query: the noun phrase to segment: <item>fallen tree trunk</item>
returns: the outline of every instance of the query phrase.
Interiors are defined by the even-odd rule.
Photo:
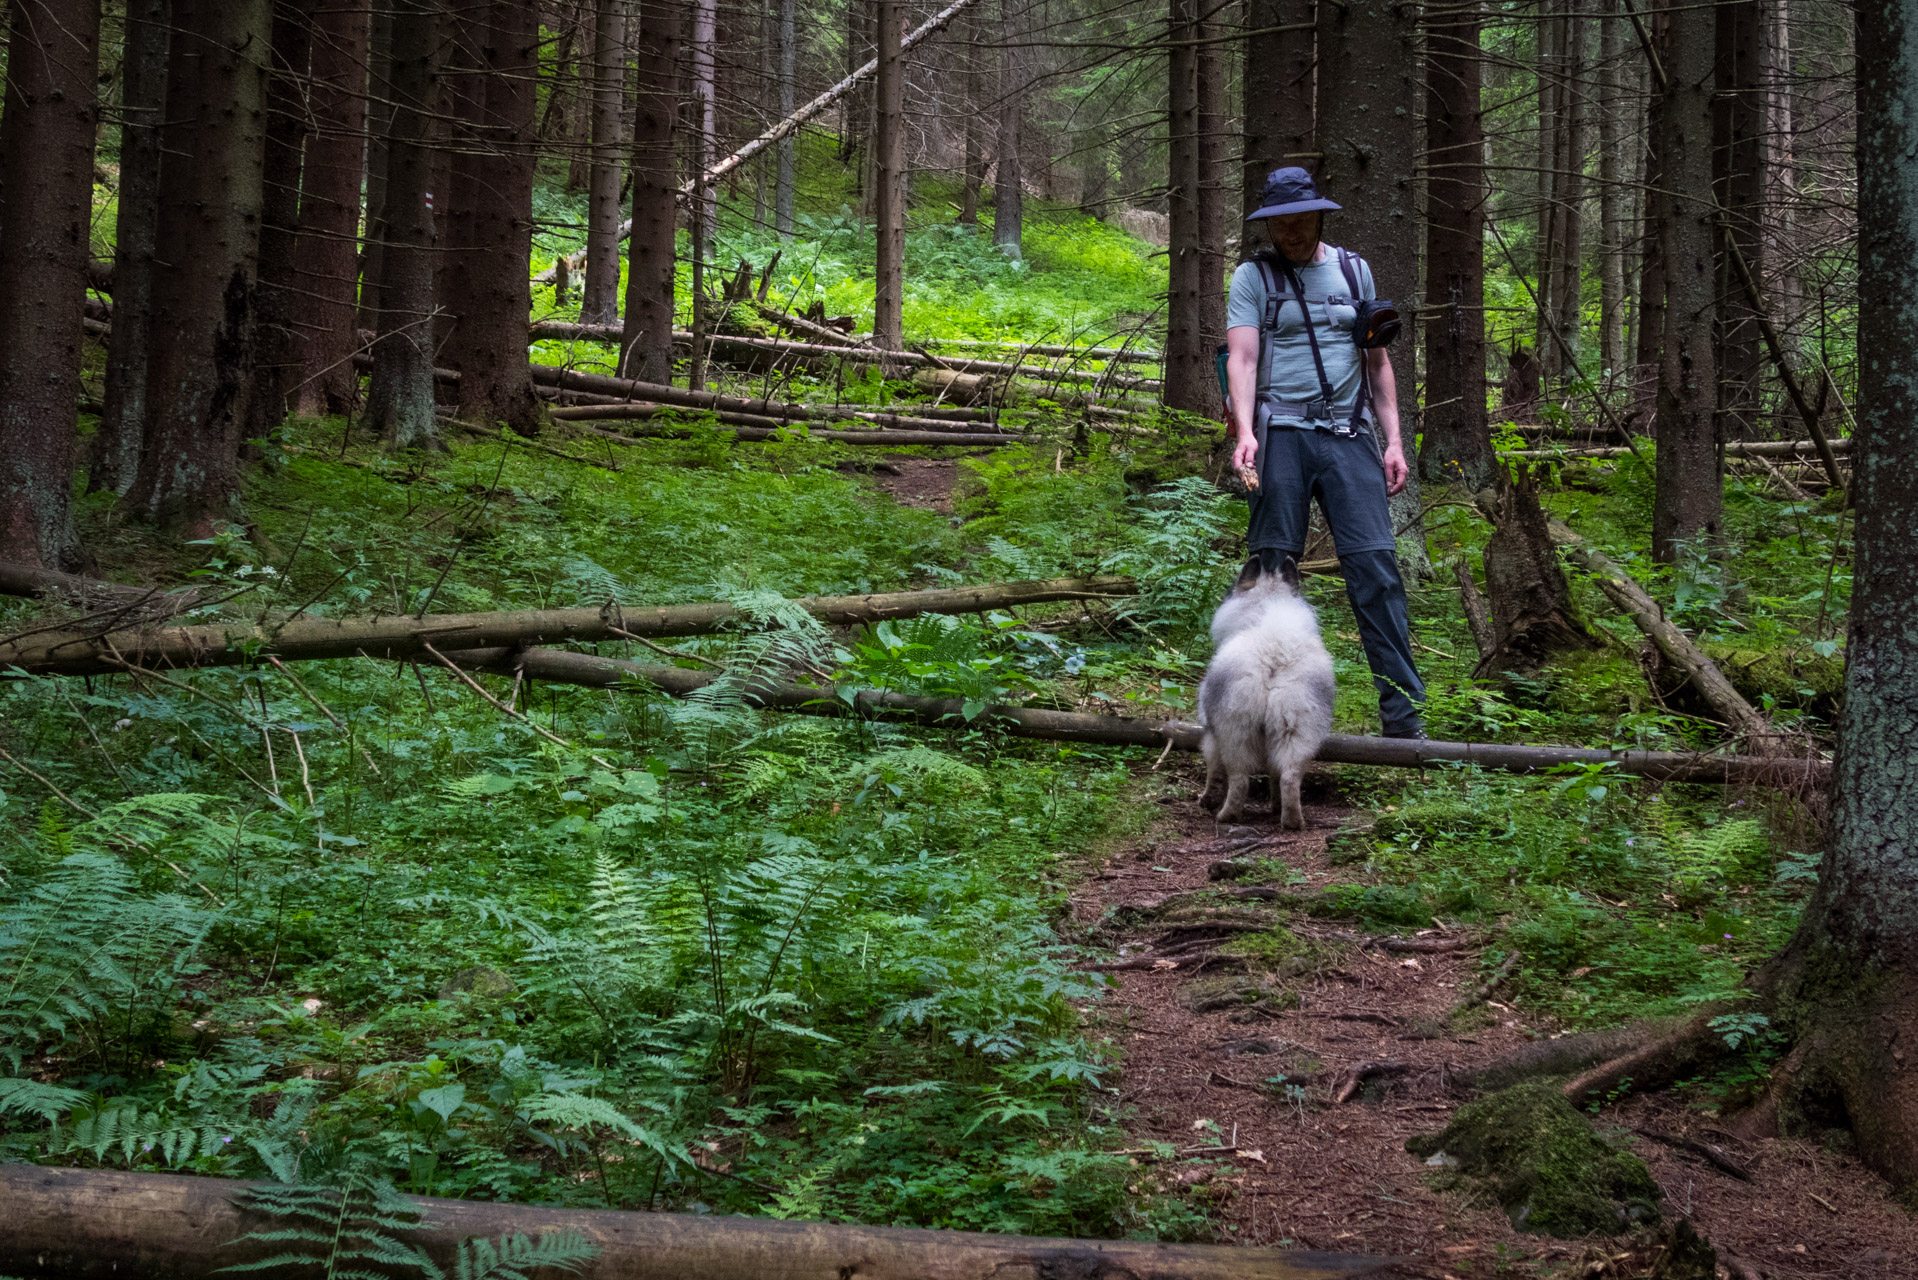
[[[770,416],[727,410],[693,410],[686,406],[632,403],[559,407],[551,412],[556,421],[646,420],[665,412],[707,412],[729,426],[775,428],[800,424]],[[858,413],[835,417],[820,415],[803,421],[834,421],[867,422],[899,432],[974,434],[1004,442],[1016,438],[982,423],[953,422],[945,419],[921,418],[895,414],[872,414]],[[836,435],[863,436],[874,434],[869,428],[856,431],[830,433]]]
[[[1611,763],[1622,773],[1675,782],[1823,786],[1830,768],[1824,760],[1764,759],[1669,752],[1617,751],[1565,747],[1441,742],[1333,734],[1315,757],[1321,762],[1411,768],[1463,763],[1506,772],[1533,773],[1564,765]],[[596,688],[614,688],[637,681],[681,698],[708,686],[717,678],[713,673],[548,648],[496,649],[446,653],[450,660],[473,669]],[[989,706],[969,721],[990,723],[1013,737],[1198,751],[1202,732],[1197,724],[1180,720],[1151,720],[1023,707]],[[833,689],[769,681],[752,689],[750,700],[765,708],[830,716],[854,712],[871,718],[947,726],[969,723],[963,699],[929,697],[871,690],[856,691],[849,701]]]
[[[836,1280],[856,1273],[863,1280],[1005,1280],[1010,1277],[1162,1277],[1166,1280],[1324,1280],[1380,1274],[1388,1260],[1350,1255],[1228,1246],[1057,1239],[723,1216],[572,1209],[407,1196],[421,1221],[397,1237],[422,1248],[450,1275],[462,1239],[573,1232],[599,1250],[576,1274],[592,1280]],[[237,1264],[260,1261],[287,1250],[285,1241],[238,1241],[241,1236],[287,1224],[234,1203],[252,1184],[220,1179],[22,1165],[0,1166],[0,1198],[7,1206],[7,1227],[0,1235],[0,1272],[67,1280],[135,1276],[150,1280],[194,1280]]]
[[[1078,347],[1061,344],[1030,344],[941,338],[929,340],[925,345],[940,348],[952,347],[966,349],[994,349],[1007,352],[1066,358],[1086,358],[1112,362],[1155,363],[1163,358],[1159,352],[1128,348],[1098,347]]]
[[[1723,447],[1728,457],[1766,458],[1803,456],[1818,457],[1820,452],[1815,441],[1808,440],[1787,441],[1727,442]],[[1627,455],[1631,450],[1619,446],[1585,447],[1574,446],[1562,449],[1530,449],[1510,451],[1500,456],[1520,459],[1589,458],[1613,458]],[[1834,455],[1849,453],[1851,442],[1848,437],[1827,441]]]
[[[846,444],[895,447],[914,446],[977,447],[993,448],[1020,443],[1023,437],[997,432],[984,433],[956,431],[948,427],[914,430],[880,428],[867,430],[834,430],[809,427],[801,423],[762,425],[722,425],[719,429],[730,431],[737,442],[762,442],[772,438],[782,430],[805,430],[809,438]],[[600,432],[594,433],[615,439],[660,438],[687,438],[703,434],[709,429],[691,425],[640,428],[628,433]],[[724,424],[737,415],[718,413],[716,417]]]
[[[0,562],[0,594],[31,598],[46,597],[84,607],[136,608],[170,614],[194,607],[200,600],[199,588],[188,588],[172,591],[113,583],[38,567]]]
[[[617,639],[621,633],[653,637],[708,634],[739,618],[730,603],[712,602],[667,606],[606,606],[596,609],[536,610],[352,619],[303,618],[279,626],[245,621],[178,627],[77,628],[36,632],[0,641],[0,669],[13,664],[32,674],[97,674],[125,670],[128,665],[163,667],[231,666],[271,657],[300,660],[363,656],[392,659],[420,657],[429,644],[440,650]],[[935,613],[964,614],[1045,602],[1131,595],[1136,589],[1130,578],[1106,577],[1039,580],[866,595],[803,597],[793,601],[830,625],[849,625]]]
[[[1564,525],[1553,522],[1552,531],[1567,556],[1589,573],[1604,594],[1644,632],[1666,659],[1685,672],[1693,686],[1736,734],[1746,740],[1755,755],[1776,757],[1790,754],[1790,743],[1736,689],[1711,660],[1681,629],[1667,620],[1660,607],[1628,573],[1602,553],[1584,544],[1580,537]]]

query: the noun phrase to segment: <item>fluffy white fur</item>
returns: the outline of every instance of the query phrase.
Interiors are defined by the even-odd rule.
[[[1225,797],[1216,817],[1227,822],[1242,816],[1251,775],[1265,772],[1270,779],[1283,827],[1301,829],[1305,826],[1300,790],[1303,770],[1330,733],[1335,685],[1332,663],[1320,637],[1315,611],[1298,593],[1297,567],[1288,559],[1280,573],[1263,573],[1256,558],[1249,561],[1210,625],[1216,651],[1199,690],[1199,715],[1207,777],[1198,802],[1206,804],[1221,773],[1226,779]]]

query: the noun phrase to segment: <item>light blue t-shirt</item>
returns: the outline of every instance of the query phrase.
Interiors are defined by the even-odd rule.
[[[1339,265],[1337,247],[1326,244],[1319,262],[1295,270],[1313,319],[1326,375],[1333,390],[1336,421],[1346,422],[1361,390],[1362,354],[1351,339],[1357,310],[1350,304],[1350,287]],[[1258,390],[1261,401],[1303,404],[1320,397],[1320,386],[1301,310],[1296,300],[1289,299],[1280,307],[1275,329],[1265,335],[1265,368],[1259,372]],[[1230,283],[1227,328],[1260,326],[1267,292],[1259,266],[1251,261],[1239,264]],[[1354,254],[1350,260],[1358,281],[1360,299],[1375,299],[1375,284],[1368,264]],[[1299,424],[1308,421],[1296,414],[1261,415],[1260,420]],[[1290,293],[1284,271],[1274,268],[1279,288]],[[1319,419],[1309,425],[1331,425],[1330,420]]]

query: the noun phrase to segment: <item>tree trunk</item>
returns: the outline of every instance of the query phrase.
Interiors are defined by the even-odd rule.
[[[874,200],[876,245],[874,345],[892,351],[903,347],[903,263],[907,192],[905,170],[903,79],[905,69],[900,53],[904,12],[899,0],[873,0],[879,59],[876,86],[876,128],[874,140]]]
[[[1598,644],[1572,606],[1569,585],[1559,565],[1550,531],[1529,468],[1520,465],[1509,478],[1500,476],[1496,502],[1490,514],[1495,526],[1483,556],[1486,587],[1494,625],[1494,648],[1479,662],[1475,675],[1494,676],[1508,671],[1535,672],[1558,653],[1592,649]]]
[[[273,0],[271,61],[268,82],[262,220],[259,236],[257,345],[253,383],[249,393],[244,436],[249,440],[266,438],[277,433],[286,416],[302,362],[295,314],[304,308],[298,292],[296,261],[304,154],[310,119],[310,62],[318,0]]]
[[[1018,50],[1009,48],[1000,50],[999,128],[995,150],[994,205],[994,245],[1015,261],[1022,258],[1023,202],[1021,155],[1025,93],[1024,77]],[[1016,41],[1013,0],[999,0],[1000,30],[1004,39]]]
[[[1320,141],[1322,190],[1344,210],[1328,218],[1328,238],[1364,256],[1372,267],[1378,295],[1396,299],[1405,313],[1417,318],[1419,219],[1414,199],[1419,145],[1417,120],[1406,104],[1416,101],[1415,14],[1409,6],[1388,5],[1384,0],[1359,0],[1345,8],[1327,3],[1319,9],[1319,74],[1321,84],[1340,86],[1338,92],[1320,97],[1317,135]],[[1419,483],[1414,469],[1405,488],[1390,503],[1394,527],[1399,533],[1399,559],[1408,576],[1423,579],[1431,576],[1420,513]],[[1400,418],[1408,452],[1415,446],[1419,421],[1415,362],[1409,355],[1397,381]]]
[[[1428,210],[1426,268],[1426,404],[1419,464],[1422,479],[1430,483],[1456,483],[1475,493],[1492,482],[1496,466],[1488,430],[1485,393],[1486,351],[1484,308],[1484,147],[1480,100],[1480,0],[1464,0],[1456,5],[1428,10],[1426,20],[1428,82],[1426,100]]]
[[[573,43],[576,55],[567,69],[569,84],[564,122],[568,163],[566,185],[568,191],[588,191],[591,176],[593,95],[593,26],[598,13],[594,0],[574,0],[572,21],[576,34]]]
[[[0,221],[0,558],[45,568],[76,568],[81,556],[69,509],[75,456],[75,408],[79,393],[96,125],[100,6],[93,0],[18,0],[11,6],[4,115],[0,115],[0,190],[6,198]]]
[[[1716,7],[1717,77],[1713,129],[1714,187],[1724,220],[1751,270],[1761,281],[1765,276],[1764,150],[1763,7],[1760,0],[1732,0]],[[1721,244],[1717,281],[1721,302],[1717,372],[1721,439],[1753,439],[1759,411],[1763,356],[1758,322],[1750,302]]]
[[[1662,185],[1672,205],[1665,225],[1664,260],[1667,265],[1667,298],[1658,395],[1657,430],[1658,447],[1653,520],[1653,552],[1668,564],[1679,557],[1679,544],[1701,539],[1715,544],[1722,527],[1722,481],[1716,417],[1717,389],[1715,346],[1719,298],[1715,266],[1718,261],[1712,154],[1715,18],[1710,8],[1674,4],[1668,11],[1670,26],[1664,65],[1668,79],[1661,139]]]
[[[393,449],[415,448],[437,442],[433,389],[433,270],[435,223],[431,185],[436,147],[442,0],[394,0],[391,63],[392,110],[385,201],[380,221],[384,237],[373,370],[363,424]]]
[[[796,21],[797,0],[778,0],[778,111],[780,120],[788,119],[796,108],[796,78],[797,44]],[[777,143],[777,171],[774,207],[774,228],[779,237],[792,235],[793,220],[796,149],[796,133],[789,133]]]
[[[1201,288],[1199,321],[1205,351],[1214,352],[1225,340],[1227,302],[1225,264],[1228,206],[1236,210],[1236,201],[1227,200],[1228,178],[1226,159],[1227,122],[1226,109],[1227,85],[1223,46],[1218,40],[1225,26],[1214,16],[1200,22],[1197,29],[1198,122],[1198,209]],[[1207,409],[1215,418],[1222,413],[1222,403],[1215,390]],[[1094,152],[1094,159],[1103,166],[1103,149]]]
[[[214,521],[233,514],[239,491],[238,448],[253,360],[259,233],[263,204],[267,61],[271,23],[269,0],[175,0],[169,57],[147,392],[149,415],[140,470],[124,501],[130,510],[190,537],[210,536]]]
[[[980,19],[976,10],[969,10],[964,16],[960,37],[955,43],[964,62],[963,75],[963,171],[960,209],[955,220],[959,225],[977,229],[980,191],[983,185],[986,156],[983,144],[984,124],[981,113],[988,109],[984,99],[983,54],[979,39]]]
[[[1534,351],[1540,363],[1542,379],[1549,384],[1559,373],[1560,356],[1550,332],[1558,314],[1554,293],[1559,279],[1556,268],[1563,231],[1562,207],[1558,201],[1558,175],[1562,160],[1561,150],[1565,87],[1562,67],[1566,23],[1563,12],[1546,12],[1549,7],[1541,0],[1541,15],[1536,27],[1536,53],[1538,174],[1537,179],[1538,217],[1534,265],[1537,313]]]
[[[1918,759],[1910,750],[1910,725],[1918,715],[1918,558],[1910,555],[1910,532],[1918,523],[1918,356],[1907,322],[1859,329],[1859,388],[1854,443],[1855,563],[1829,841],[1814,894],[1791,944],[1752,982],[1753,989],[1774,998],[1773,1017],[1797,1042],[1795,1075],[1782,1070],[1774,1091],[1786,1094],[1785,1119],[1821,1111],[1847,1117],[1861,1157],[1909,1204],[1918,1180],[1918,903],[1918,878],[1911,873],[1912,833],[1918,829]],[[1868,0],[1857,9],[1859,308],[1863,314],[1906,315],[1911,309],[1911,275],[1918,258],[1918,200],[1907,159],[1918,147],[1918,124],[1908,106],[1918,91],[1918,4],[1911,0]]]
[[[1201,0],[1171,0],[1168,27],[1168,293],[1164,399],[1169,408],[1215,417],[1219,399],[1212,351],[1206,346],[1203,311],[1205,230],[1200,211],[1200,188],[1204,179],[1200,158],[1200,104],[1197,45]]]
[[[1604,388],[1608,393],[1624,370],[1624,260],[1622,214],[1625,204],[1625,168],[1621,151],[1625,105],[1621,94],[1618,64],[1623,53],[1625,19],[1619,11],[1619,0],[1601,0],[1597,102],[1593,103],[1597,120],[1600,197],[1599,232],[1600,306],[1600,362]]]
[[[311,60],[311,110],[315,133],[307,140],[299,219],[301,232],[295,251],[297,303],[295,310],[302,364],[295,401],[302,414],[345,415],[357,408],[360,386],[350,358],[360,345],[355,318],[356,241],[364,166],[369,19],[368,0],[330,0],[319,9]]]
[[[676,121],[679,93],[679,63],[684,20],[683,5],[677,0],[656,0],[643,8],[635,56],[640,87],[633,139],[633,223],[630,239],[621,372],[626,376],[657,383],[671,383],[676,269]]]
[[[1318,169],[1315,147],[1315,37],[1312,29],[1314,0],[1249,0],[1246,21],[1252,33],[1243,41],[1242,77],[1244,106],[1242,165],[1243,214],[1253,213],[1268,173],[1289,164]],[[1246,258],[1269,242],[1261,228],[1247,225],[1241,237],[1241,258]]]
[[[588,237],[581,319],[583,323],[618,323],[619,263],[618,236],[621,219],[622,160],[625,144],[621,106],[626,76],[627,44],[627,0],[597,0],[592,81],[592,149],[588,212]]]
[[[1559,19],[1561,30],[1559,140],[1554,148],[1559,166],[1554,178],[1554,202],[1558,229],[1553,267],[1554,280],[1550,293],[1555,309],[1554,324],[1564,345],[1553,344],[1556,353],[1555,366],[1568,389],[1579,386],[1578,361],[1582,354],[1582,322],[1583,208],[1586,196],[1587,100],[1583,85],[1588,72],[1586,50],[1589,24],[1584,11],[1586,0],[1565,0],[1565,11]]]
[[[1666,309],[1668,276],[1665,257],[1665,234],[1673,210],[1660,149],[1668,110],[1667,95],[1655,87],[1647,107],[1645,151],[1643,156],[1642,211],[1638,226],[1639,280],[1633,325],[1633,404],[1641,419],[1655,429],[1657,400]],[[1669,51],[1670,12],[1661,8],[1651,18],[1652,45],[1662,62]],[[1648,67],[1640,74],[1650,82]]]
[[[114,327],[108,343],[104,404],[95,438],[88,489],[124,495],[137,476],[147,417],[146,399],[150,328],[144,320],[151,310],[159,195],[161,121],[165,100],[168,32],[166,0],[129,0],[126,11],[122,71],[122,117],[114,267],[114,297],[129,322]]]
[[[455,40],[472,72],[461,78],[469,87],[460,94],[456,114],[463,136],[453,158],[445,241],[448,266],[441,309],[454,317],[452,332],[443,349],[444,363],[459,371],[458,410],[463,421],[491,426],[505,424],[524,437],[538,433],[544,419],[524,356],[530,303],[530,239],[536,150],[534,96],[537,69],[538,9],[534,0],[489,0],[460,16]]]
[[[1793,46],[1789,0],[1769,0],[1766,18],[1765,79],[1766,118],[1763,138],[1764,154],[1760,166],[1765,186],[1763,198],[1766,247],[1763,263],[1769,276],[1765,286],[1776,310],[1775,319],[1782,330],[1795,335],[1804,311],[1803,285],[1792,259],[1799,195],[1796,177],[1795,111],[1793,104]],[[1792,351],[1794,368],[1801,367],[1796,350]]]
[[[690,39],[693,134],[690,155],[692,174],[692,236],[691,299],[693,339],[688,379],[691,388],[703,390],[706,380],[704,343],[709,327],[705,274],[717,225],[716,188],[707,176],[717,153],[716,82],[716,44],[717,0],[692,0]]]
[[[392,40],[395,9],[392,4],[372,4],[369,31],[367,136],[365,158],[365,224],[358,263],[360,282],[355,338],[358,330],[375,330],[380,320],[379,282],[383,277],[385,230],[382,221],[385,211],[391,135],[394,115]]]

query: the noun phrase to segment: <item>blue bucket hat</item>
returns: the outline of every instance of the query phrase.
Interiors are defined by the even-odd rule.
[[[1285,167],[1273,171],[1266,180],[1260,196],[1260,207],[1245,220],[1250,221],[1291,214],[1315,211],[1339,210],[1341,206],[1320,196],[1314,179],[1308,171],[1299,167]]]

